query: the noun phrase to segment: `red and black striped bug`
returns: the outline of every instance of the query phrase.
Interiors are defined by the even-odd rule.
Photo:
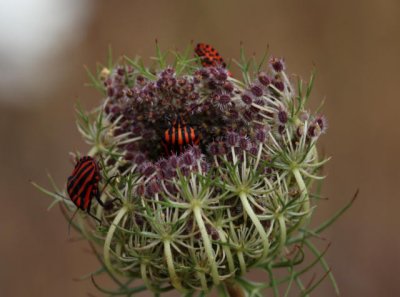
[[[99,191],[99,184],[101,177],[99,167],[95,159],[89,156],[83,156],[77,162],[72,173],[68,178],[67,183],[67,191],[70,198],[77,208],[77,212],[80,209],[85,211],[92,217],[101,223],[100,219],[90,213],[92,198],[94,197],[103,208],[110,208],[110,206],[114,200],[104,203],[100,198],[101,194],[110,180],[115,177],[108,180],[102,191]],[[72,221],[73,216],[71,218]]]
[[[226,63],[224,61],[222,57],[215,48],[208,44],[202,43],[198,43],[195,48],[195,52],[199,57],[203,66],[203,67],[218,66],[226,67]]]
[[[182,153],[187,146],[192,145],[198,145],[200,142],[200,135],[195,129],[188,125],[184,121],[178,113],[176,118],[171,122],[169,128],[163,133],[162,138],[162,144],[165,150],[166,155],[170,155],[173,153]]]

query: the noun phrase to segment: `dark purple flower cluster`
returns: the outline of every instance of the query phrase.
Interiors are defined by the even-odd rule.
[[[223,138],[227,131],[236,130],[247,135],[251,129],[251,119],[256,118],[257,109],[242,104],[237,98],[241,96],[241,90],[237,89],[229,79],[229,73],[225,68],[219,67],[200,68],[191,75],[178,77],[173,69],[169,67],[158,73],[154,79],[145,78],[140,74],[134,72],[131,68],[119,66],[113,72],[105,81],[107,93],[107,100],[105,106],[105,111],[111,122],[118,123],[118,128],[113,131],[115,135],[126,133],[131,133],[133,137],[143,137],[140,141],[125,146],[126,155],[125,159],[139,165],[136,161],[136,155],[140,152],[138,160],[142,161],[144,155],[146,160],[157,161],[164,153],[161,143],[161,138],[163,134],[178,115],[182,117],[186,124],[192,127],[201,134],[201,147],[204,148],[215,139]],[[257,86],[253,86],[253,92],[257,92]],[[263,104],[260,98],[258,104]]]
[[[117,66],[104,82],[107,96],[104,110],[110,122],[116,124],[113,135],[128,134],[139,140],[119,147],[124,154],[126,163],[121,169],[130,168],[139,172],[148,180],[142,190],[144,194],[150,195],[164,191],[171,186],[167,181],[177,176],[178,172],[184,176],[194,171],[208,171],[210,164],[214,164],[214,157],[225,156],[232,160],[234,154],[240,156],[245,151],[253,155],[258,155],[260,144],[267,142],[269,130],[278,135],[283,134],[291,120],[282,98],[284,90],[289,90],[284,72],[285,66],[282,59],[271,58],[269,72],[262,72],[246,87],[239,86],[226,68],[220,66],[199,68],[192,73],[178,76],[172,67],[168,67],[157,73],[142,74],[128,66]],[[179,153],[166,151],[166,146],[161,142],[166,132],[170,134],[170,141],[178,141],[180,131],[188,131],[187,127],[193,128],[200,137],[200,146],[190,146]],[[309,139],[316,137],[327,129],[324,117],[316,117],[307,127],[307,135]],[[301,123],[295,131],[298,138],[304,133],[304,127]],[[178,117],[183,120],[180,127],[173,126]],[[309,119],[300,119],[303,123]],[[175,140],[171,140],[173,135]]]
[[[259,153],[260,145],[264,143],[268,140],[268,133],[270,129],[269,126],[264,126],[255,129],[252,134],[248,135],[241,134],[234,131],[228,131],[224,138],[218,141],[211,142],[208,146],[208,151],[209,155],[216,157],[221,156],[227,156],[230,161],[235,153],[236,156],[242,156],[242,152],[247,152],[251,155],[255,156]]]
[[[159,159],[157,162],[147,161],[142,162],[138,167],[138,170],[145,179],[142,187],[139,187],[139,194],[151,197],[159,193],[167,191],[168,193],[173,194],[177,192],[176,185],[170,181],[179,174],[187,176],[191,173],[206,173],[209,169],[209,165],[205,159],[205,157],[202,153],[200,148],[196,146],[192,146],[179,156],[175,154],[171,155],[171,156]]]

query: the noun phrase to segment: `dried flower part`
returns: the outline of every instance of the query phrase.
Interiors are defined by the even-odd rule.
[[[243,102],[248,105],[251,105],[253,101],[252,96],[248,94],[243,94],[242,97],[241,96]]]
[[[272,69],[276,72],[281,72],[285,70],[285,64],[283,60],[284,59],[275,58],[277,57],[272,57],[270,60],[270,64]]]
[[[258,77],[259,82],[264,86],[269,86],[270,82],[271,84],[271,79],[265,72],[261,72]]]
[[[315,145],[321,133],[325,132],[327,125],[324,117],[310,115],[304,108],[312,87],[307,87],[307,94],[296,94],[285,72],[285,66],[282,59],[270,58],[270,67],[263,67],[252,74],[242,65],[243,75],[248,81],[240,82],[221,64],[201,66],[181,55],[176,55],[177,61],[171,63],[166,60],[166,55],[160,52],[157,58],[160,67],[150,70],[137,60],[129,60],[100,73],[101,80],[92,84],[100,87],[104,97],[100,108],[90,115],[80,110],[79,128],[86,140],[93,146],[91,154],[102,160],[102,176],[118,176],[110,182],[104,195],[113,202],[116,198],[120,203],[105,211],[94,202],[102,221],[102,231],[91,229],[103,246],[103,259],[108,271],[134,278],[141,278],[148,289],[159,292],[171,287],[186,293],[196,291],[209,292],[212,287],[244,275],[251,267],[264,267],[269,271],[274,267],[288,267],[294,269],[294,263],[301,262],[302,253],[287,254],[288,249],[299,242],[298,238],[302,233],[311,214],[312,206],[309,193],[311,181],[318,178],[317,169],[325,162],[318,159]]]
[[[261,97],[263,95],[263,91],[262,87],[258,86],[259,85],[255,85],[251,87],[251,91],[253,95],[257,97]]]

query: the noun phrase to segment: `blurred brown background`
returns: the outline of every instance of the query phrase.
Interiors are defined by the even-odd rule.
[[[238,58],[240,40],[251,55],[253,51],[260,57],[268,43],[272,55],[285,57],[289,73],[296,73],[307,79],[314,65],[318,72],[312,103],[315,107],[322,98],[326,98],[324,110],[330,124],[328,134],[323,137],[321,148],[334,158],[328,164],[324,193],[330,200],[319,205],[315,220],[319,221],[348,201],[358,187],[361,191],[357,202],[325,235],[332,243],[327,258],[337,278],[343,296],[399,296],[400,256],[399,215],[400,199],[398,183],[400,179],[399,167],[400,131],[398,127],[400,70],[400,2],[396,0],[372,1],[176,1],[75,1],[28,0],[24,1],[3,1],[0,5],[0,200],[0,296],[87,296],[87,292],[100,296],[89,281],[76,282],[72,279],[97,269],[96,260],[86,252],[87,246],[84,242],[73,243],[67,242],[67,225],[58,210],[45,211],[51,200],[38,192],[27,182],[31,179],[48,186],[45,169],[49,170],[61,186],[72,169],[67,155],[70,150],[87,150],[75,127],[73,104],[79,99],[88,107],[96,104],[99,99],[97,91],[82,86],[87,80],[83,65],[94,69],[96,62],[105,61],[107,45],[111,44],[115,54],[150,56],[154,54],[154,39],[158,39],[163,48],[184,48],[191,40],[211,43],[226,57]],[[335,296],[327,280],[313,296]]]

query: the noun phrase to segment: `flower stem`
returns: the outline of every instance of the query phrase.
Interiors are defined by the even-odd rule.
[[[307,188],[302,176],[298,168],[291,169],[293,174],[299,187],[301,193],[301,197],[303,201],[302,210],[304,212],[309,212],[310,208],[310,202]],[[309,214],[305,214],[307,215],[303,216],[298,224],[298,228],[304,225],[308,219],[309,218]]]
[[[227,260],[228,264],[229,271],[234,274],[235,272],[235,267],[231,251],[229,247],[229,246],[225,245],[227,246],[223,246],[223,249],[226,255]],[[216,229],[218,233],[222,243],[227,243],[227,239],[223,230],[220,227]]]
[[[211,272],[214,284],[217,285],[220,283],[220,279],[217,267],[215,260],[214,252],[209,238],[209,235],[206,229],[202,216],[200,207],[196,206],[193,210],[196,220],[198,226],[203,240],[204,246],[211,268]]]
[[[239,262],[240,267],[241,269],[241,273],[244,275],[247,271],[247,267],[245,261],[244,256],[242,251],[237,251],[237,255]]]
[[[168,270],[170,276],[171,282],[176,289],[182,292],[184,291],[178,276],[176,274],[175,270],[174,265],[171,248],[171,244],[169,240],[165,240],[164,243],[164,254],[166,259]]]
[[[146,263],[143,261],[140,265],[140,270],[142,279],[145,285],[149,288],[153,288],[150,280],[148,279],[147,274],[147,263]]]
[[[281,213],[278,217],[278,220],[280,232],[280,237],[279,246],[277,250],[280,251],[282,250],[286,243],[287,235],[287,231],[285,222],[285,218]]]
[[[111,272],[115,273],[115,271],[112,264],[111,263],[110,253],[111,249],[111,242],[115,231],[120,221],[124,216],[127,213],[128,209],[127,207],[122,207],[114,219],[109,229],[105,240],[104,247],[104,262],[107,267],[110,271]]]
[[[265,258],[268,256],[270,244],[269,241],[268,236],[265,231],[257,216],[254,212],[253,209],[249,203],[247,198],[247,194],[243,192],[239,192],[239,196],[244,209],[252,221],[255,227],[263,240],[264,249],[263,254],[263,258]]]

